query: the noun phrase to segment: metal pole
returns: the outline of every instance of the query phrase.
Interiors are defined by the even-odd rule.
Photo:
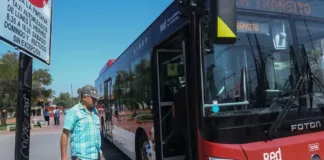
[[[200,34],[199,25],[200,15],[199,11],[201,2],[201,0],[191,0],[189,6],[189,15],[190,19],[189,30],[189,35],[185,46],[184,47],[187,51],[185,58],[186,59],[185,64],[191,64],[189,65],[185,65],[186,69],[185,68],[186,77],[200,77],[199,73],[196,67],[199,63],[198,63],[200,51]],[[188,142],[187,149],[189,152],[187,156],[189,160],[193,160],[198,159],[199,155],[197,133],[197,124],[198,118],[191,118],[193,117],[197,117],[197,106],[199,106],[199,103],[196,97],[195,93],[199,93],[198,88],[198,82],[199,82],[198,78],[186,78],[186,100],[188,105],[187,108],[187,117],[188,127],[187,125],[188,136],[187,140]]]
[[[31,125],[30,127],[31,102],[31,98],[32,78],[32,58],[22,52],[20,52],[19,59],[19,88],[17,102],[18,100],[18,106],[16,110],[16,126],[15,149],[15,160],[29,160],[29,154],[30,134]]]
[[[73,99],[73,94],[72,83],[71,86],[71,96]]]
[[[74,106],[73,105],[73,94],[72,83],[71,86],[71,106],[70,107]]]

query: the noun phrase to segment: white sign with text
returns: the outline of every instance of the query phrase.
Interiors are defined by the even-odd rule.
[[[282,157],[281,150],[279,147],[277,151],[275,151],[263,153],[263,160],[282,160]]]
[[[51,36],[52,14],[52,0],[0,0],[0,39],[20,49],[38,59],[48,64],[50,63]]]

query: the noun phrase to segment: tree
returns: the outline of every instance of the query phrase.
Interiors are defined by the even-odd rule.
[[[19,55],[14,52],[8,51],[1,55],[0,62],[0,101],[1,123],[2,125],[6,125],[6,120],[8,111],[15,111],[17,106],[18,83],[19,65]],[[46,101],[46,99],[52,97],[54,91],[45,87],[49,86],[52,82],[52,78],[50,74],[48,69],[33,70],[32,92],[32,104],[36,104],[40,98]]]
[[[52,98],[54,94],[54,91],[51,89],[47,89],[48,86],[51,85],[53,80],[51,74],[50,74],[48,69],[40,69],[38,70],[34,70],[33,73],[33,77],[32,96],[32,104],[34,104],[34,105],[41,100],[44,102],[47,102],[47,99]]]
[[[78,88],[77,92],[78,96],[79,98],[81,94],[81,88]]]
[[[113,98],[115,99],[115,103],[119,105],[121,105],[121,99],[123,95],[123,90],[122,92],[121,84],[122,82],[121,75],[122,74],[118,73],[115,79],[115,84],[113,86]],[[105,99],[107,98],[106,96]],[[106,88],[105,89],[106,91]]]
[[[72,97],[72,105],[74,105],[78,103],[79,103],[80,99],[79,97]],[[71,105],[71,107],[72,107],[72,106]]]
[[[151,101],[151,69],[150,64],[149,66],[150,61],[146,59],[142,59],[139,64],[138,63],[135,67],[134,73],[136,76],[135,80],[133,83],[133,87],[136,92],[134,93],[135,95],[134,96],[137,103],[141,104],[141,105],[144,110],[144,103],[142,102],[145,102],[147,106],[149,106]],[[147,108],[150,109],[150,108],[151,107]]]
[[[59,96],[54,98],[54,102],[57,106],[61,106],[65,108],[72,107],[73,100],[68,92],[64,93],[61,92]]]
[[[1,121],[1,125],[6,125],[6,121],[8,110],[8,109],[12,110],[17,106],[18,80],[18,69],[19,65],[18,58],[19,58],[17,54],[13,52],[9,51],[7,53],[3,54],[2,55],[0,59],[0,101]]]
[[[152,100],[151,91],[151,76],[150,59],[142,59],[136,63],[133,68],[122,69],[117,72],[114,83],[112,87],[112,91],[115,104],[126,107],[128,111],[133,111],[133,116],[136,116],[136,110],[141,106],[142,109],[151,109],[150,107],[146,107],[151,105],[151,98]],[[107,89],[105,85],[105,90]]]

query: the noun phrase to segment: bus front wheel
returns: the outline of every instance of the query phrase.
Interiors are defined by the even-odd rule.
[[[151,149],[148,138],[147,137],[147,136],[142,134],[139,138],[138,143],[137,152],[136,150],[137,156],[136,156],[137,158],[135,159],[140,160],[149,160],[149,157],[151,157],[151,152],[150,154]]]

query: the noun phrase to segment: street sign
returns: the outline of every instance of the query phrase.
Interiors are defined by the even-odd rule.
[[[51,46],[52,17],[52,6],[53,0],[0,0],[0,39],[30,55],[49,65],[50,64]]]
[[[175,63],[168,63],[167,66],[167,75],[170,76],[178,76],[178,65]]]

